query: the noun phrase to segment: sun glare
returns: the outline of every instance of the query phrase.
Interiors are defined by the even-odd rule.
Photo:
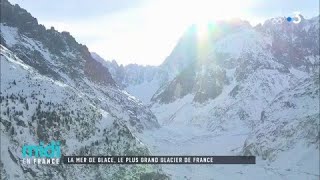
[[[198,31],[198,36],[200,41],[208,36],[209,31],[213,31],[215,27],[208,27],[208,24],[213,23],[220,20],[228,20],[234,18],[240,18],[246,16],[246,9],[244,9],[249,7],[249,5],[248,1],[232,0],[213,1],[205,0],[199,0],[192,2],[195,4],[190,4],[191,7],[196,7],[195,10],[195,15],[193,20],[197,27]]]
[[[235,18],[240,18],[247,17],[245,13],[246,13],[246,8],[249,8],[249,1],[225,0],[221,1],[203,0],[191,0],[189,1],[185,1],[181,2],[175,1],[176,3],[171,2],[171,6],[176,7],[173,9],[178,9],[179,11],[174,13],[179,13],[183,15],[187,20],[189,25],[193,24],[196,25],[197,33],[197,48],[199,59],[202,57],[206,57],[207,52],[213,44],[211,44],[211,40],[214,36],[218,37],[219,33],[224,30],[216,26],[216,22],[222,20],[229,20]]]
[[[203,40],[208,38],[208,32],[209,34],[208,27],[208,22],[204,21],[205,22],[196,22],[197,34],[199,40]]]
[[[178,0],[162,0],[155,4],[151,11],[157,14],[158,21],[174,21],[176,23],[169,27],[173,29],[177,28],[181,28],[182,25],[185,26],[184,29],[193,24],[197,26],[198,33],[200,38],[205,38],[208,34],[208,23],[214,23],[215,21],[224,20],[235,18],[239,18],[248,17],[246,13],[248,8],[252,5],[252,0],[224,0],[220,1],[208,0],[190,0],[186,1]],[[165,9],[165,12],[157,12],[157,9]]]

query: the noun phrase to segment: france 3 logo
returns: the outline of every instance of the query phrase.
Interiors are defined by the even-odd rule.
[[[291,16],[285,18],[281,17],[274,18],[271,20],[273,24],[281,24],[285,22],[285,21],[294,23],[295,24],[299,24],[301,21],[302,20],[301,15],[299,12],[294,12],[293,15],[295,15],[291,17]]]

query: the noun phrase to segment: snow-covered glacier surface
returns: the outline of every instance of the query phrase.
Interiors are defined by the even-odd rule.
[[[319,17],[304,21],[298,26],[292,26],[285,24],[276,27],[267,21],[264,25],[253,28],[242,26],[226,35],[216,40],[214,46],[208,50],[206,58],[196,58],[189,68],[183,70],[173,79],[158,89],[151,101],[151,109],[158,119],[162,127],[154,131],[146,131],[141,137],[155,154],[198,155],[255,155],[257,164],[253,165],[173,165],[163,166],[164,170],[175,179],[310,179],[315,180],[320,178],[319,151],[320,132],[319,111],[319,38]],[[307,42],[313,45],[307,46],[301,44]]]

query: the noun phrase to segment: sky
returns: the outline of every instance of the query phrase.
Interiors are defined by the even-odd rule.
[[[132,63],[144,65],[160,65],[171,52],[184,31],[192,24],[198,24],[205,23],[209,21],[220,20],[232,18],[238,18],[249,21],[253,25],[264,22],[267,18],[282,16],[293,16],[293,12],[300,12],[305,18],[309,18],[319,15],[319,0],[223,0],[219,1],[213,0],[8,0],[14,4],[18,4],[37,18],[39,23],[45,25],[48,29],[52,26],[59,31],[68,31],[75,37],[78,42],[86,45],[91,52],[95,52],[107,60],[115,60],[120,64],[128,65]]]

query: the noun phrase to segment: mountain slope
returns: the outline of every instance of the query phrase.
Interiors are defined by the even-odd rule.
[[[80,165],[76,167],[63,165],[55,166],[37,166],[22,164],[21,160],[21,149],[24,144],[37,144],[40,140],[46,143],[52,140],[57,140],[61,141],[62,154],[67,155],[75,154],[80,155],[146,155],[151,153],[136,135],[148,129],[154,129],[159,127],[157,120],[151,111],[134,98],[120,89],[112,78],[108,70],[93,58],[86,47],[77,43],[73,37],[67,32],[60,33],[52,29],[46,30],[42,25],[38,25],[37,20],[17,5],[13,6],[5,0],[0,2],[2,7],[1,16],[1,124],[1,175],[2,179],[49,179],[53,177],[57,179],[77,179],[83,177],[94,179],[137,179],[145,177],[166,177],[157,166],[144,166],[139,165],[127,166],[90,166]]]
[[[62,142],[62,154],[76,154],[117,155],[149,154],[149,150],[144,146],[140,142],[133,133],[132,127],[112,113],[102,109],[94,103],[93,99],[84,94],[80,94],[78,90],[70,86],[41,75],[33,68],[25,64],[11,52],[5,48],[1,46],[1,114],[2,121],[1,138],[1,152],[3,168],[3,176],[9,179],[18,178],[28,179],[41,178],[48,178],[53,173],[57,178],[62,179],[73,176],[76,180],[80,175],[94,178],[101,177],[108,178],[125,176],[120,167],[110,167],[88,168],[84,166],[78,168],[62,165],[57,167],[43,166],[36,168],[32,166],[23,164],[19,159],[21,156],[21,148],[23,144],[37,144],[39,140],[45,142],[49,142],[54,139]],[[128,169],[127,173],[133,172],[135,168],[140,168],[142,172],[152,170],[144,169],[147,167],[133,167],[132,171]],[[131,177],[140,176],[133,173]],[[109,99],[108,104],[113,104]]]
[[[246,22],[235,20],[215,23],[214,28],[205,39],[199,39],[196,27],[192,26],[181,39],[172,53],[159,68],[168,68],[168,80],[163,83],[151,98],[151,110],[157,117],[162,127],[153,132],[146,131],[143,139],[156,153],[174,153],[184,155],[195,154],[242,155],[256,155],[258,161],[257,166],[253,167],[238,166],[234,168],[224,167],[219,168],[209,167],[200,167],[196,170],[192,167],[165,167],[165,171],[177,179],[184,175],[188,178],[201,179],[209,179],[213,177],[220,179],[318,179],[320,175],[319,168],[319,136],[320,132],[319,115],[319,16],[309,19],[302,18],[301,23],[296,24],[285,21],[279,25],[272,24],[272,20],[268,20],[262,25],[252,27]],[[258,171],[260,176],[249,176]]]
[[[257,156],[259,166],[246,169],[238,166],[241,176],[231,168],[225,167],[219,170],[207,167],[200,170],[208,175],[201,178],[220,177],[216,174],[229,174],[219,179],[265,179],[318,179],[320,174],[319,169],[319,91],[319,17],[308,20],[304,19],[300,25],[286,23],[275,26],[268,21],[261,27],[242,27],[216,40],[214,46],[209,48],[171,81],[157,91],[153,98],[152,110],[158,118],[160,123],[166,128],[179,131],[193,127],[199,127],[213,132],[205,140],[200,139],[202,133],[196,134],[191,142],[198,146],[202,143],[209,144],[213,141],[217,142],[205,148],[215,147],[210,152],[228,154],[253,155]],[[172,144],[168,149],[175,149],[179,141]],[[254,172],[259,172],[260,177],[250,176]],[[189,173],[189,177],[197,177],[197,174]],[[179,171],[187,173],[182,167]],[[187,133],[179,136],[188,137]],[[176,136],[173,132],[169,137]],[[193,132],[196,130],[189,130],[186,132]],[[173,172],[170,168],[167,172]],[[210,169],[214,173],[209,173]]]
[[[156,91],[162,84],[168,80],[168,72],[163,71],[161,68],[153,66],[143,66],[135,64],[130,64],[126,66],[118,65],[116,61],[107,61],[102,58],[96,53],[91,53],[93,58],[102,63],[106,67],[108,68],[112,76],[120,87],[132,94],[144,103],[148,104],[153,95]]]

